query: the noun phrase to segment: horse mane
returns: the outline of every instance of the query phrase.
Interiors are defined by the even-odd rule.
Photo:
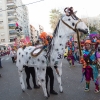
[[[53,37],[55,37],[58,32],[58,28],[59,26],[60,20],[59,20],[53,33]]]
[[[53,33],[53,36],[50,42],[49,41],[49,45],[47,47],[47,56],[51,57],[50,56],[50,54],[52,47],[53,45],[54,47],[54,43],[53,42],[55,41],[53,41],[58,32],[58,31],[60,20],[59,20]]]

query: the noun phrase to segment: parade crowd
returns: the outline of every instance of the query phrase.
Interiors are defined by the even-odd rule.
[[[98,37],[95,37],[97,36],[90,38],[92,37],[87,36],[87,38],[80,42],[82,55],[81,58],[79,54],[78,42],[76,41],[68,41],[66,44],[64,58],[68,60],[70,66],[74,66],[75,67],[74,61],[75,62],[76,60],[76,62],[81,64],[83,65],[82,70],[83,77],[82,78],[82,82],[85,76],[86,86],[85,91],[89,91],[90,87],[90,81],[92,80],[94,81],[95,89],[94,88],[95,93],[98,93],[100,91],[99,87],[100,69],[100,41]],[[32,75],[33,85],[34,83],[34,88],[37,89],[40,87],[36,85],[35,74],[35,72],[34,67],[29,67],[28,69],[28,66],[24,66],[25,68],[26,77],[27,89],[31,90],[32,89],[29,82],[30,76],[31,75]],[[47,75],[46,79],[47,81],[46,85],[48,82],[48,78],[49,76],[51,81],[50,85],[51,93],[53,94],[57,94],[53,89],[54,79],[53,70],[48,67],[47,66],[47,70],[46,77]],[[7,54],[11,56],[13,64],[14,63],[16,62],[16,54],[17,52],[15,48],[12,48],[9,53],[7,51]],[[45,33],[41,34],[41,38],[44,39],[43,42],[44,40],[47,44],[47,40],[45,41],[44,34]],[[1,59],[0,57],[0,68],[2,68]],[[24,48],[26,47],[26,45],[24,45],[20,47]],[[37,43],[33,45],[35,46],[38,45],[38,41]],[[27,45],[28,46],[30,46],[30,44]],[[45,46],[48,44],[44,45]],[[0,76],[1,78],[1,73]]]
[[[85,91],[89,91],[90,89],[90,81],[93,80],[95,85],[95,93],[98,93],[100,91],[99,87],[100,75],[100,40],[98,36],[92,36],[94,37],[88,36],[86,36],[88,37],[84,40],[80,42],[82,55],[79,58],[79,52],[78,45],[77,41],[69,41],[67,44],[66,54],[64,55],[67,59],[70,65],[74,66],[74,62],[77,61],[81,64],[82,64],[83,68],[82,66],[82,75],[83,73],[82,82],[85,76],[86,86]]]

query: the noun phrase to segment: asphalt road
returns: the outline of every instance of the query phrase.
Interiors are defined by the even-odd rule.
[[[65,59],[63,62],[63,70],[62,79],[62,83],[63,89],[64,87],[63,93],[59,93],[59,89],[56,77],[55,78],[54,90],[58,92],[58,95],[51,95],[49,99],[50,100],[100,100],[100,92],[96,94],[94,92],[95,86],[92,80],[90,86],[90,90],[91,91],[87,92],[84,91],[85,87],[85,79],[82,83],[80,82],[82,77],[81,68],[81,64],[80,66],[77,62],[76,65],[75,63],[76,67],[69,67],[68,63]],[[0,79],[0,100],[47,100],[44,97],[43,93],[42,88],[41,88],[37,90],[33,89],[31,90],[27,90],[27,88],[24,94],[21,89],[18,75],[17,68],[12,62],[10,57],[8,56],[4,56],[6,57],[2,57],[2,64],[3,68],[1,69],[0,70],[0,74],[1,72],[2,76]],[[32,88],[33,86],[32,81],[30,78],[31,84]],[[24,81],[25,79],[25,72],[24,74]]]

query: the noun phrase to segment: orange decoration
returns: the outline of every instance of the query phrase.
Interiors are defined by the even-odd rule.
[[[46,39],[47,35],[47,33],[46,32],[42,32],[40,35],[40,38],[45,39]]]
[[[48,45],[48,43],[47,36],[49,36],[52,38],[52,36],[50,35],[46,35],[48,34],[46,32],[42,32],[40,35],[40,37],[43,41],[44,45]]]

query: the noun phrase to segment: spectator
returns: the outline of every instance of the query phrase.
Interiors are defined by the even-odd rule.
[[[1,62],[1,56],[0,59],[0,68],[3,68]]]
[[[12,49],[10,53],[10,55],[12,59],[13,63],[15,63],[15,61],[16,53],[14,49]]]

